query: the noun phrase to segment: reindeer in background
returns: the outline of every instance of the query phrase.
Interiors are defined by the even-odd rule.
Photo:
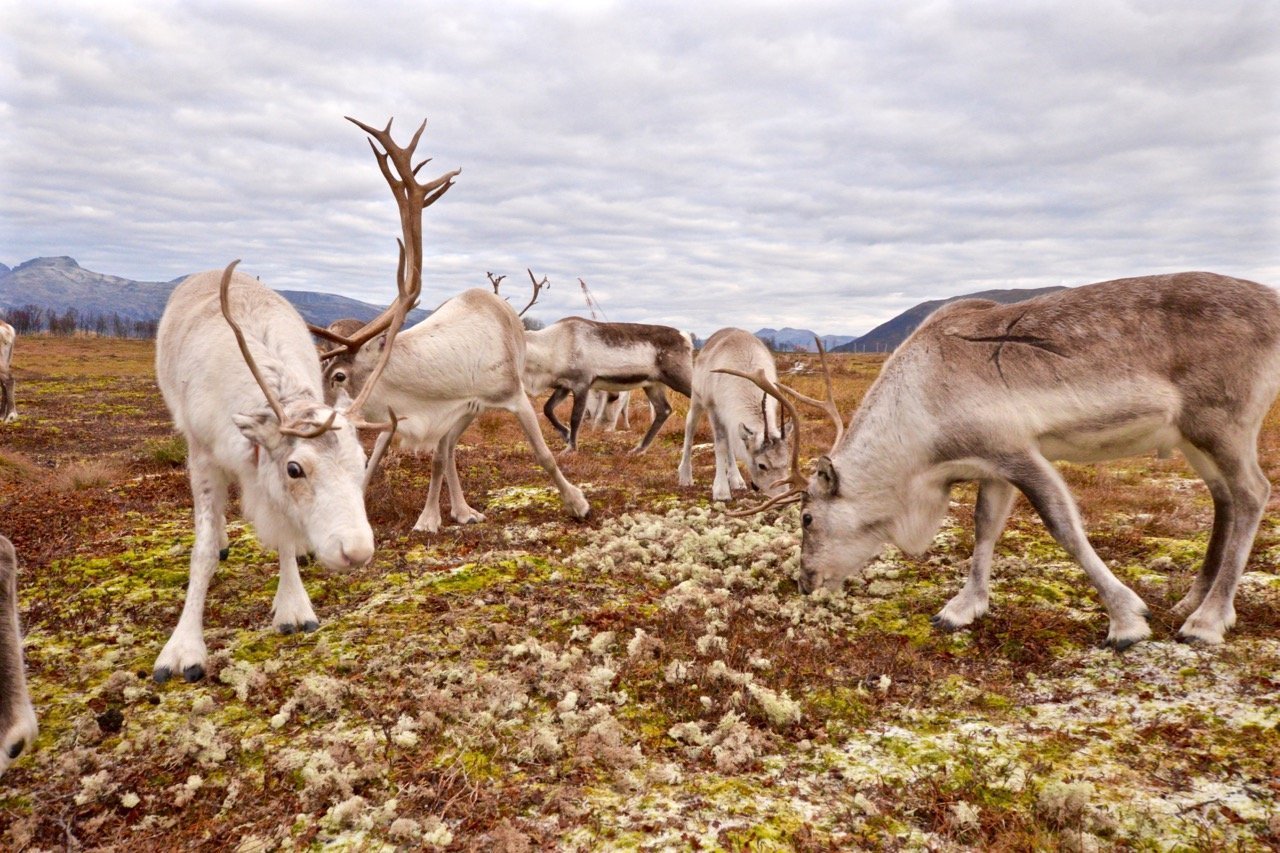
[[[803,534],[800,588],[838,588],[848,577],[857,577],[888,540],[911,555],[928,548],[946,512],[952,483],[978,481],[974,553],[966,585],[932,620],[947,631],[969,625],[988,610],[993,551],[1018,490],[1025,494],[1055,539],[1084,568],[1110,617],[1106,644],[1121,650],[1150,636],[1147,606],[1107,568],[1087,539],[1077,505],[1051,460],[1093,462],[1142,453],[1180,450],[1207,485],[1215,507],[1213,527],[1203,565],[1173,614],[1183,620],[1178,639],[1217,645],[1235,621],[1234,596],[1270,492],[1270,484],[1256,461],[1260,426],[1280,387],[1280,294],[1260,284],[1211,273],[1193,272],[1125,279],[1073,288],[1008,306],[977,298],[952,302],[933,313],[890,357],[844,432],[836,411],[837,441],[808,480],[793,470],[790,492],[757,508],[800,501]],[[757,384],[780,399],[795,392],[756,376]]]
[[[770,382],[777,382],[776,362],[768,349],[755,335],[741,329],[726,328],[713,333],[699,352],[694,363],[690,408],[686,420],[683,449],[678,474],[680,486],[693,486],[691,454],[698,423],[705,413],[712,428],[715,458],[715,473],[712,490],[713,500],[724,501],[732,499],[732,490],[745,489],[747,485],[738,468],[738,461],[745,462],[751,487],[773,497],[785,491],[787,470],[791,467],[792,449],[787,443],[788,431],[780,422],[778,402],[757,389],[750,380],[723,372],[727,367],[749,375],[758,371]],[[793,422],[790,434],[795,434],[796,426]]]
[[[305,322],[285,299],[245,274],[234,274],[235,261],[220,273],[211,271],[189,277],[172,293],[158,328],[156,351],[157,382],[177,428],[186,436],[196,530],[186,600],[179,622],[155,663],[154,679],[161,683],[180,672],[188,682],[203,678],[208,658],[202,632],[204,600],[222,548],[226,549],[225,508],[229,483],[239,483],[243,511],[262,543],[279,551],[280,581],[273,605],[273,624],[283,633],[314,630],[319,624],[298,572],[297,554],[311,550],[330,569],[347,569],[367,563],[374,553],[374,538],[364,509],[365,459],[356,428],[394,429],[394,422],[369,425],[356,417],[387,361],[384,353],[360,396],[343,410],[326,405],[320,363]],[[421,289],[421,211],[448,190],[457,171],[420,185],[409,160],[425,126],[425,120],[406,150],[392,146],[387,154],[370,143],[400,207],[402,230],[397,299],[355,337],[386,337],[387,353]],[[390,124],[380,132],[352,120],[369,134],[390,146]],[[387,158],[393,158],[400,180],[391,173]]]

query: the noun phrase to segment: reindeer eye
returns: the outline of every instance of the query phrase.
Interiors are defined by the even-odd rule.
[[[802,517],[802,524],[805,529],[811,526],[813,519],[811,513],[805,512]]]
[[[765,463],[758,463],[758,470],[763,471],[767,471],[769,466]]]
[[[305,475],[302,466],[298,463],[294,461],[287,462],[286,470],[288,475],[292,478],[296,479],[301,478]]]
[[[341,371],[337,371],[333,376],[333,381],[338,382],[345,382],[347,377],[345,373]]]

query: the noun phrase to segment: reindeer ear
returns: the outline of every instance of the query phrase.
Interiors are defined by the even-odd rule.
[[[824,455],[819,458],[815,477],[819,493],[824,496],[829,497],[834,496],[838,493],[839,477],[830,458]]]
[[[263,409],[247,414],[237,414],[233,416],[233,420],[242,433],[253,445],[263,447],[269,450],[275,449],[281,442],[280,426],[273,412],[267,409]]]
[[[750,447],[755,434],[745,423],[739,423],[739,434],[741,439]]]

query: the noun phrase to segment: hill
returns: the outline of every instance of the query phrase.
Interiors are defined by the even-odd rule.
[[[888,352],[894,349],[932,313],[945,304],[962,299],[973,298],[986,299],[1005,304],[1011,304],[1065,289],[1062,285],[1030,289],[1001,289],[984,291],[920,303],[877,327],[858,339],[833,348],[832,352]]]
[[[0,263],[0,313],[34,305],[42,310],[63,313],[72,308],[82,317],[120,317],[127,321],[154,321],[160,317],[170,293],[186,276],[163,282],[139,281],[87,270],[69,256],[34,258],[11,268]],[[376,316],[384,307],[337,295],[305,291],[279,291],[311,323],[324,326],[346,316],[366,321]],[[408,317],[408,325],[421,322],[430,312],[416,308]]]
[[[787,327],[776,329],[766,327],[756,331],[754,335],[769,344],[775,349],[784,349],[800,351],[814,351],[814,341],[815,333],[810,330]],[[847,335],[824,335],[820,337],[825,348],[829,351],[841,345],[855,340],[857,336]]]

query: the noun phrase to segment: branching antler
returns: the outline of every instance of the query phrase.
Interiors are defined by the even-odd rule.
[[[844,424],[835,399],[832,380],[826,357],[825,349],[820,339],[815,334],[815,341],[822,365],[827,395],[827,401],[820,401],[802,394],[785,385],[778,385],[781,389],[799,401],[816,407],[823,410],[833,422],[836,430],[836,435],[832,445],[838,444],[844,433]]]
[[[527,268],[526,270],[532,283],[533,290],[531,299],[522,310],[518,312],[518,317],[523,317],[526,312],[535,304],[539,297],[540,292],[544,287],[549,289],[548,279],[545,275],[541,281],[537,280],[531,270]]]
[[[501,282],[506,278],[506,275],[500,275],[496,276],[491,272],[486,272],[486,275],[493,288],[494,294],[499,296],[499,290]]]
[[[387,363],[395,337],[401,328],[409,311],[415,307],[421,291],[422,243],[422,210],[434,203],[451,187],[460,170],[454,170],[424,184],[417,180],[418,171],[429,162],[429,158],[414,166],[412,162],[413,154],[426,126],[425,118],[406,147],[396,145],[390,134],[392,119],[382,131],[347,116],[347,119],[370,135],[369,144],[396,201],[400,214],[402,233],[399,243],[399,256],[397,276],[397,296],[393,304],[349,338],[312,326],[312,332],[339,345],[320,356],[324,360],[345,353],[354,353],[375,337],[386,334],[378,360],[348,411],[358,413]]]
[[[332,411],[327,421],[322,424],[312,424],[306,427],[301,424],[295,424],[287,420],[283,405],[263,376],[251,353],[242,330],[232,315],[229,296],[230,284],[234,270],[240,261],[236,259],[224,269],[220,284],[220,305],[222,313],[233,332],[245,361],[265,397],[266,401],[277,417],[281,434],[313,439],[333,427],[337,411]]]

